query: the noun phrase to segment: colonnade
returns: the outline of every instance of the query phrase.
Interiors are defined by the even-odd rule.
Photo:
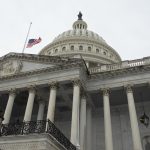
[[[91,113],[91,108],[87,103],[86,97],[85,94],[81,93],[81,82],[78,80],[74,80],[73,83],[73,94],[72,111],[71,132],[71,136],[70,140],[74,145],[78,147],[80,144],[80,149],[83,150],[90,150],[92,149],[91,140],[91,124],[92,120]],[[130,119],[132,135],[133,142],[133,146],[134,150],[142,150],[142,146],[141,141],[136,112],[134,98],[132,88],[129,84],[127,87],[126,85],[126,90],[128,105]],[[112,135],[111,116],[110,110],[109,93],[109,88],[105,88],[100,90],[104,91],[103,92],[103,97],[104,119],[105,141],[105,150],[113,150],[113,139]],[[51,120],[51,122],[54,122],[54,118],[56,99],[57,89],[58,85],[57,82],[53,82],[48,86],[50,86],[49,105],[48,103],[47,119]],[[25,112],[24,117],[24,121],[31,121],[33,106],[36,93],[36,90],[34,86],[29,87],[29,94]],[[3,124],[5,124],[9,123],[13,106],[16,95],[15,91],[11,90],[13,91],[10,91],[8,100],[4,115],[4,119]],[[43,119],[45,103],[43,101],[39,101],[39,108],[37,118],[37,120],[41,120]],[[85,146],[88,145],[87,147]]]
[[[83,130],[83,138],[85,138],[85,132],[86,121],[85,117],[86,113],[86,100],[84,96],[84,99],[80,101],[80,94],[81,84],[79,80],[78,79],[72,81],[73,85],[73,99],[72,112],[71,131],[71,136],[70,140],[74,145],[79,146],[80,141],[79,140],[81,135],[79,129],[80,128],[84,129]],[[55,111],[56,99],[58,83],[56,82],[52,82],[50,83],[49,84],[50,90],[49,95],[49,99],[48,106],[47,115],[46,119],[52,121],[50,122],[54,122]],[[29,93],[27,102],[25,110],[24,117],[23,121],[26,122],[31,121],[32,114],[34,102],[36,94],[36,87],[34,86],[29,86],[28,89],[28,93]],[[4,114],[4,117],[3,124],[9,124],[11,116],[15,98],[16,98],[16,91],[14,90],[10,90],[9,92],[9,96],[8,100]],[[45,105],[45,101],[39,101],[39,107],[37,116],[37,120],[43,120]],[[81,107],[82,112],[80,114],[80,102],[82,109]],[[81,120],[81,117],[84,121],[83,125],[80,120]],[[81,140],[83,146],[85,140]]]
[[[133,150],[142,150],[142,146],[140,134],[140,130],[139,129],[137,115],[135,105],[134,99],[133,92],[131,85],[128,85],[125,87],[126,91],[127,98],[128,104],[129,113],[131,128],[132,136],[133,146]],[[101,90],[103,91],[103,97],[104,113],[104,122],[105,138],[105,150],[113,150],[113,141],[112,134],[111,117],[110,110],[109,93],[109,89],[105,88]]]

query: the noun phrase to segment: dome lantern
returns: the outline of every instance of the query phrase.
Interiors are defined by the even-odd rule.
[[[58,35],[53,41],[43,48],[39,54],[41,55],[60,56],[65,57],[76,58],[80,56],[82,56],[82,57],[88,65],[86,66],[92,67],[99,66],[103,64],[107,64],[116,63],[121,61],[121,59],[119,55],[112,47],[108,45],[104,39],[96,33],[87,29],[87,24],[82,18],[82,14],[80,11],[78,15],[78,19],[73,23],[73,28],[72,30],[68,30]]]
[[[87,25],[85,21],[83,21],[82,17],[82,13],[80,11],[78,15],[78,20],[73,23],[73,28],[74,30],[78,29],[82,29],[80,30],[85,29],[86,30],[87,29]]]

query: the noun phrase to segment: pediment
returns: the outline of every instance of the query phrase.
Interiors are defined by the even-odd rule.
[[[74,63],[74,62],[70,60],[70,62],[66,58],[66,60],[59,57],[47,56],[28,54],[10,53],[0,58],[0,78],[2,78],[8,76],[30,72],[34,72],[35,71],[44,69],[49,68],[53,68],[57,67],[61,65],[62,66],[67,64]]]

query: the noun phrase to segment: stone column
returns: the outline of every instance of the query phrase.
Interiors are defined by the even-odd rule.
[[[139,130],[137,117],[135,105],[133,94],[133,93],[132,89],[130,85],[127,85],[126,89],[128,104],[129,113],[131,126],[132,135],[133,145],[133,150],[142,150],[141,138],[140,137],[140,132]]]
[[[87,125],[86,134],[86,150],[92,150],[92,137],[91,139],[92,135],[92,111],[90,106],[87,106],[87,120],[86,125],[87,123],[86,127]]]
[[[45,101],[39,101],[39,107],[38,111],[37,120],[43,120],[44,112],[45,105]]]
[[[10,120],[11,115],[14,102],[14,100],[16,96],[16,94],[14,90],[11,90],[9,94],[9,96],[7,104],[5,111],[4,116],[3,124],[8,124]]]
[[[34,86],[30,86],[32,87],[29,87],[29,94],[27,103],[24,117],[24,121],[26,122],[27,121],[31,121],[32,112],[33,108],[34,100],[36,91]]]
[[[111,120],[110,109],[109,94],[109,90],[107,89],[102,89],[103,91],[103,101],[104,117],[104,121],[105,137],[105,150],[113,150],[113,146],[112,131]]]
[[[77,78],[77,80],[74,80],[73,83],[73,102],[72,111],[72,115],[71,130],[71,139],[70,139],[73,145],[74,144],[76,146],[80,145],[79,144],[79,131],[78,133],[79,129],[79,111],[80,95],[80,82]]]
[[[80,115],[80,150],[86,150],[86,146],[85,148],[86,144],[86,98],[84,94],[82,94],[81,99]]]
[[[50,82],[50,91],[49,100],[48,109],[47,116],[47,120],[51,120],[49,121],[54,122],[55,107],[56,99],[57,85],[57,83],[56,82],[52,82],[51,84]]]

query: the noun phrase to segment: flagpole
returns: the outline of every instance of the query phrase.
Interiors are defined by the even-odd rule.
[[[22,52],[23,54],[26,47],[26,44],[29,34],[32,23],[31,21],[30,23],[27,34],[24,45]]]

